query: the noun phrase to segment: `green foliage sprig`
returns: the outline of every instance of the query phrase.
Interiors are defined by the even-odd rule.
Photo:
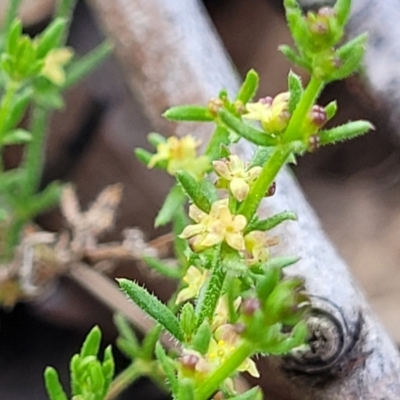
[[[178,279],[178,289],[166,306],[139,284],[125,279],[119,279],[121,290],[158,324],[141,344],[121,319],[117,324],[120,331],[119,347],[132,360],[132,365],[111,383],[109,400],[140,375],[149,375],[171,392],[174,400],[206,400],[218,392],[226,399],[261,399],[263,394],[256,387],[243,394],[238,393],[232,380],[238,373],[245,371],[258,378],[259,373],[252,357],[256,355],[285,355],[299,346],[307,345],[308,331],[306,319],[311,306],[302,278],[285,276],[284,269],[298,261],[298,256],[272,257],[271,247],[277,243],[277,238],[270,236],[269,230],[286,221],[296,220],[296,215],[288,210],[261,220],[258,213],[261,202],[274,194],[276,189],[275,178],[284,166],[307,152],[313,152],[321,146],[360,136],[373,127],[368,121],[354,121],[327,130],[324,125],[335,116],[337,109],[336,101],[323,106],[316,103],[325,85],[354,73],[360,65],[365,45],[365,34],[341,45],[350,8],[350,0],[338,0],[333,8],[324,7],[317,12],[311,11],[304,15],[296,0],[285,0],[286,17],[296,47],[281,46],[281,51],[294,63],[309,72],[310,79],[306,87],[293,71],[289,71],[287,92],[253,101],[258,89],[259,77],[254,70],[249,71],[237,94],[232,99],[224,89],[206,105],[188,105],[172,107],[163,116],[172,121],[214,123],[215,129],[203,153],[199,153],[200,141],[192,136],[165,138],[158,134],[149,134],[149,142],[157,149],[154,154],[142,149],[136,149],[137,157],[150,168],[158,168],[175,177],[176,181],[156,219],[156,227],[172,223],[177,264],[171,268],[161,260],[146,258],[149,267],[169,278]],[[241,160],[233,151],[233,144],[245,140],[254,144],[255,151],[251,160]],[[162,331],[171,335],[177,344],[179,354],[166,351],[158,338]],[[184,211],[187,200],[189,204],[188,217]]]

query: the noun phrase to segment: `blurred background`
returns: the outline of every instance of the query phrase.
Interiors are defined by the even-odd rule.
[[[304,156],[293,170],[327,233],[364,289],[372,306],[394,339],[400,344],[400,320],[397,316],[400,297],[400,156],[398,139],[387,123],[385,109],[369,95],[358,76],[329,86],[320,101],[321,105],[338,98],[339,112],[335,125],[350,119],[362,118],[371,120],[376,127],[375,131],[351,142],[321,149],[315,154]],[[152,129],[152,124],[144,115],[139,104],[125,83],[123,72],[117,60],[111,57],[87,79],[67,93],[66,108],[53,116],[48,144],[47,164],[43,184],[55,179],[74,183],[84,209],[106,185],[123,182],[124,193],[115,231],[107,239],[120,236],[121,228],[138,225],[150,239],[164,232],[153,230],[152,221],[171,182],[163,174],[145,169],[134,157],[132,151],[137,146],[148,148],[145,137]],[[0,311],[0,398],[6,400],[46,400],[42,377],[45,366],[51,364],[61,371],[64,382],[68,381],[68,362],[72,354],[78,351],[82,338],[95,323],[100,324],[105,334],[105,344],[116,338],[109,311],[70,280],[62,279],[54,291],[33,303],[17,305],[13,310]],[[257,69],[261,78],[260,96],[273,95],[285,90],[289,64],[277,49],[279,44],[290,42],[280,3],[272,0],[253,0],[250,8],[247,0],[204,0],[204,4],[233,62],[242,76],[251,68]],[[84,1],[78,1],[68,43],[80,54],[84,54],[104,39],[96,22],[96,17]],[[27,32],[36,34],[49,22],[53,5],[53,0],[27,0],[23,3],[22,16]],[[122,398],[163,398],[148,382],[142,381]],[[64,227],[58,210],[40,217],[39,223],[47,230],[58,231]],[[145,281],[147,277],[132,265],[120,266],[126,275]],[[18,162],[18,149],[10,149],[6,162],[11,166]],[[165,285],[159,278],[151,282],[154,287]],[[0,13],[6,2],[0,2]]]

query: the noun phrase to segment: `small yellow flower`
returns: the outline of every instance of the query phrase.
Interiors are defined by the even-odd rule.
[[[214,314],[211,327],[212,331],[214,331],[221,326],[227,324],[229,317],[228,296],[224,295],[219,298]],[[241,297],[237,297],[234,302],[233,307],[236,311],[238,309],[241,303]]]
[[[205,357],[213,370],[226,361],[226,360],[230,355],[241,343],[241,339],[235,330],[234,326],[230,324],[226,324],[219,327],[216,331],[213,338],[211,339],[208,351]],[[247,358],[238,369],[239,372],[247,372],[254,377],[258,378],[260,376],[254,361],[249,358]]]
[[[168,138],[166,142],[162,143],[157,146],[157,153],[152,157],[148,166],[150,168],[154,167],[158,162],[167,161],[167,172],[173,176],[178,170],[184,170],[192,174],[199,180],[203,178],[204,174],[210,167],[210,162],[208,156],[202,156],[196,157],[197,149],[202,142],[190,135],[188,135],[182,138],[178,138],[174,136]]]
[[[289,98],[289,92],[279,93],[273,100],[270,96],[265,98],[256,103],[248,103],[246,106],[248,113],[242,115],[244,119],[256,120],[260,121],[263,128],[270,133],[282,133],[286,128],[290,118],[290,114],[288,110]]]
[[[268,237],[265,232],[261,231],[253,231],[245,236],[245,244],[246,252],[248,256],[246,260],[249,266],[260,262],[265,262],[269,260],[269,247],[278,243],[278,239],[274,237],[275,238]]]
[[[202,211],[194,205],[189,206],[189,217],[196,222],[196,224],[188,225],[179,236],[184,239],[190,239],[189,243],[194,251],[198,252],[225,241],[229,246],[237,250],[244,250],[244,242],[243,231],[247,223],[246,218],[242,215],[232,215],[228,207],[228,199],[223,199],[213,203],[209,214]]]
[[[229,186],[229,188],[233,196],[239,201],[243,201],[247,196],[249,192],[251,184],[255,182],[262,170],[262,167],[258,166],[248,168],[240,158],[236,155],[232,155],[226,160],[218,160],[213,162],[214,169],[220,178],[216,181],[216,186],[220,188],[225,188]]]
[[[44,59],[44,65],[40,73],[56,85],[60,86],[65,83],[66,76],[65,78],[64,66],[70,61],[73,56],[73,51],[66,47],[62,48],[54,49],[48,53]]]
[[[185,276],[183,278],[183,282],[189,285],[181,290],[180,291],[176,299],[176,304],[179,304],[190,299],[194,298],[198,296],[201,288],[204,284],[208,276],[208,272],[206,269],[202,272],[197,268],[191,265],[186,272]]]

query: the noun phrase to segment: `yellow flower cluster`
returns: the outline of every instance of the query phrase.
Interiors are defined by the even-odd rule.
[[[190,173],[199,180],[203,178],[205,173],[210,167],[210,159],[206,156],[197,156],[197,149],[200,145],[201,141],[188,134],[187,136],[180,138],[174,137],[176,136],[169,137],[165,143],[160,143],[157,147],[157,153],[152,157],[148,166],[150,168],[154,167],[159,162],[167,161],[167,172],[173,176],[178,170],[184,170]]]
[[[284,92],[277,95],[275,98],[267,97],[256,103],[249,103],[246,105],[247,113],[243,115],[243,119],[255,120],[259,121],[267,133],[282,133],[286,128],[291,116],[288,110],[290,94],[288,92]]]
[[[233,215],[230,211],[228,205],[228,199],[223,199],[214,202],[211,207],[210,213],[208,214],[199,209],[196,205],[191,205],[189,209],[189,217],[196,222],[196,224],[188,225],[179,236],[184,239],[190,239],[189,244],[194,251],[198,252],[220,243],[225,242],[232,248],[240,251],[245,249],[243,231],[247,223],[246,218],[242,215]]]
[[[73,51],[66,47],[62,48],[54,49],[48,53],[44,59],[44,64],[40,74],[44,76],[56,85],[60,86],[64,84],[66,78],[65,74],[64,67],[73,57]]]
[[[256,166],[250,168],[236,155],[232,155],[226,160],[217,160],[213,162],[213,166],[219,178],[216,183],[217,188],[228,188],[237,201],[243,201],[247,196],[251,186],[256,180],[262,171],[262,167]]]

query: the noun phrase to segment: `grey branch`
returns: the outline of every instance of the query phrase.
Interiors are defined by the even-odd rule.
[[[338,340],[332,343],[332,357],[327,368],[312,370],[299,363],[302,372],[287,371],[283,367],[282,360],[259,360],[267,372],[260,383],[274,398],[339,400],[358,399],[400,399],[400,361],[396,348],[375,318],[362,293],[355,283],[347,267],[322,231],[315,215],[292,176],[285,169],[278,178],[276,195],[264,204],[262,212],[267,215],[285,210],[294,210],[299,216],[299,223],[286,223],[283,228],[275,232],[285,239],[280,252],[286,255],[301,255],[301,261],[289,270],[290,274],[304,276],[308,290],[316,300],[316,315],[320,322],[318,336],[331,335]],[[145,111],[157,129],[166,134],[183,134],[189,131],[205,139],[209,132],[202,127],[187,125],[178,126],[167,123],[159,115],[172,105],[191,103],[204,104],[222,88],[226,88],[232,95],[238,89],[239,80],[212,26],[200,4],[194,0],[89,0],[91,5],[115,46],[116,54],[125,70],[127,81],[135,96],[140,98]],[[238,152],[249,158],[253,151],[251,146],[239,145]],[[357,15],[352,18],[352,30],[356,31]],[[354,2],[356,11],[364,1],[359,0]],[[329,312],[329,308],[336,310],[340,318]],[[331,317],[324,321],[324,312]],[[382,29],[387,24],[381,21]]]

